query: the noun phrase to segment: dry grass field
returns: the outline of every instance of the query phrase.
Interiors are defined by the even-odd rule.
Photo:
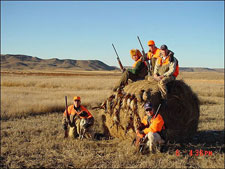
[[[101,113],[100,115],[97,110],[92,110],[91,107],[95,106],[105,100],[110,94],[115,83],[120,79],[120,72],[84,72],[60,71],[50,72],[49,71],[16,71],[12,72],[6,71],[1,71],[1,167],[8,168],[38,168],[42,167],[47,168],[87,168],[91,167],[96,168],[224,168],[224,153],[225,149],[224,142],[224,73],[209,73],[205,72],[197,73],[181,72],[178,79],[182,79],[198,94],[201,103],[200,108],[200,120],[198,132],[194,138],[189,142],[185,143],[169,143],[166,151],[162,153],[142,155],[136,152],[136,148],[131,146],[131,140],[110,139],[94,140],[63,139],[63,130],[61,124],[62,115],[65,105],[64,96],[67,95],[69,104],[72,104],[72,99],[74,95],[80,95],[82,100],[82,104],[89,108],[96,120],[94,127],[95,133],[102,133]],[[193,152],[192,156],[189,152]]]

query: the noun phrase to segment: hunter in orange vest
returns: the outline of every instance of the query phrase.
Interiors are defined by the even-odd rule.
[[[92,114],[83,106],[81,104],[81,98],[78,96],[73,97],[74,103],[75,104],[68,106],[67,110],[64,111],[62,123],[63,123],[63,128],[67,134],[65,136],[66,138],[69,134],[69,136],[75,138],[79,136],[80,134],[81,128],[80,123],[81,119],[85,120],[85,125],[82,127],[86,127],[84,128],[89,129],[94,123],[94,118]],[[69,119],[67,117],[67,113],[68,111],[68,115]],[[68,125],[69,127],[69,132],[68,129]]]
[[[137,49],[133,49],[129,51],[132,58],[135,62],[132,67],[131,69],[128,69],[124,71],[120,80],[113,89],[113,91],[115,91],[119,88],[123,87],[128,84],[128,79],[129,79],[133,80],[131,81],[144,80],[147,73],[148,72],[146,63],[142,60],[142,56],[141,52]]]
[[[160,49],[156,47],[155,42],[153,40],[149,40],[148,42],[149,50],[147,54],[147,60],[150,60],[151,70],[152,75],[154,72],[154,68],[157,60],[160,56]],[[168,55],[172,56],[173,58],[174,53],[172,51],[168,50]]]
[[[165,142],[163,138],[164,137],[162,133],[164,132],[165,128],[164,121],[162,117],[159,113],[156,113],[152,106],[153,105],[149,102],[147,102],[144,106],[144,107],[146,114],[142,120],[141,122],[141,126],[137,129],[137,136],[141,138],[146,137],[148,138],[148,142],[146,143],[149,148],[150,152],[154,152],[157,144],[163,145]]]
[[[150,60],[151,69],[152,75],[154,70],[154,69],[157,58],[160,57],[160,49],[156,47],[155,42],[153,40],[149,40],[151,41],[148,41],[149,50],[147,54],[147,60]]]
[[[154,74],[153,76],[156,81],[158,81],[158,86],[160,90],[162,98],[162,99],[166,100],[167,98],[167,89],[166,84],[171,81],[174,80],[175,80],[179,73],[179,68],[178,61],[173,55],[169,55],[169,51],[166,45],[162,45],[160,49],[160,56],[157,60],[156,63],[154,70]]]

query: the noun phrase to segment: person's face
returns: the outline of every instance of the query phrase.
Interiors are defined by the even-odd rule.
[[[155,45],[149,45],[149,49],[152,53],[155,49]]]
[[[135,61],[136,61],[140,58],[136,55],[134,55],[133,57],[132,55],[132,59]]]
[[[167,50],[161,50],[160,48],[160,52],[161,56],[166,57],[167,53]]]
[[[74,100],[74,105],[76,108],[80,106],[81,101],[79,100]]]
[[[152,116],[154,113],[153,114],[153,110],[154,109],[150,108],[146,110],[146,114],[149,116]]]

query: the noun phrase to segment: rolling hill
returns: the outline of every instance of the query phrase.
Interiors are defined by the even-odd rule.
[[[13,69],[20,70],[35,69],[39,70],[46,69],[54,70],[55,69],[61,69],[82,70],[86,70],[90,71],[97,70],[106,70],[104,71],[119,70],[120,69],[114,66],[110,66],[98,60],[85,60],[59,59],[55,58],[49,59],[41,59],[37,57],[30,56],[24,55],[16,55],[8,54],[2,55],[1,53],[1,69]],[[224,72],[224,68],[216,69],[207,68],[195,67],[180,67],[180,71],[187,72]],[[124,67],[128,68],[128,65]]]
[[[7,54],[5,55],[1,55],[1,68],[4,69],[17,69],[21,70],[26,69],[66,69],[85,70],[91,70],[89,71],[96,70],[109,70],[107,71],[120,69],[117,68],[112,66],[108,66],[108,65],[98,60],[77,60],[65,59],[61,60],[56,58],[48,59],[41,59],[37,57],[35,57],[24,55],[15,55]]]

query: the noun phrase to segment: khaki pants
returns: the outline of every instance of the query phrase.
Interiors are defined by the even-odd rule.
[[[160,90],[162,98],[165,99],[167,99],[167,89],[166,84],[171,81],[175,80],[175,77],[173,76],[168,76],[170,77],[165,77],[161,80],[158,82],[158,86]]]
[[[165,142],[158,133],[154,133],[150,132],[147,134],[148,140],[147,145],[149,148],[150,152],[156,152],[156,146],[160,144],[164,144]]]
[[[154,74],[154,70],[157,58],[152,58],[151,61],[151,74],[153,75]]]

